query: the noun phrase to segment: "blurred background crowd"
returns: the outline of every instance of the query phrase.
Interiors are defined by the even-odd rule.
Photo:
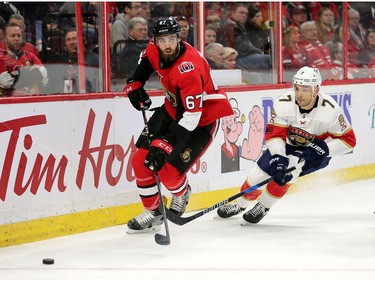
[[[277,34],[274,6],[269,2],[204,2],[204,43],[204,54],[212,69],[239,69],[242,73],[242,84],[263,84],[274,83],[274,74],[277,68],[276,61],[281,59],[284,70],[283,82],[289,82],[296,70],[305,65],[319,67],[325,80],[343,80],[343,52],[345,48],[348,52],[348,78],[375,78],[375,2],[348,2],[348,28],[345,43],[343,37],[343,2],[312,2],[281,2],[282,26],[282,34]],[[22,33],[23,49],[36,55],[44,65],[49,73],[50,81],[43,89],[44,93],[67,93],[82,92],[76,85],[79,62],[78,57],[78,43],[76,6],[75,2],[0,2],[0,50],[6,50],[5,27],[10,22],[15,22],[20,26]],[[108,2],[108,23],[110,42],[111,78],[113,89],[124,85],[126,78],[130,76],[135,69],[140,52],[144,49],[152,35],[152,27],[156,19],[162,16],[174,16],[178,22],[181,30],[179,37],[198,49],[197,2]],[[103,75],[101,67],[102,2],[81,2],[84,55],[84,64],[86,75],[85,92],[101,92]],[[282,58],[277,57],[277,38],[282,38]],[[61,77],[54,78],[58,83],[51,83],[51,72]],[[157,83],[156,75],[153,80]]]

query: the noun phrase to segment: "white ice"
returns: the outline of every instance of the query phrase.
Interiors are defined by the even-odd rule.
[[[258,225],[240,226],[243,217],[240,216],[226,220],[213,220],[216,210],[180,227],[169,222],[171,245],[162,247],[154,242],[154,234],[127,235],[125,225],[16,246],[0,248],[0,280],[55,280],[59,279],[70,280],[174,280],[257,280],[375,280],[375,178],[331,187],[329,186],[287,195],[274,206],[263,220]],[[55,265],[43,265],[41,260],[47,256],[55,259]],[[165,234],[164,227],[160,233]]]

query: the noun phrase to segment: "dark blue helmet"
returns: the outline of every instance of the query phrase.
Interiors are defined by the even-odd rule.
[[[175,34],[179,36],[180,28],[176,20],[172,17],[162,17],[158,19],[154,25],[153,29],[153,33],[154,37],[158,37],[166,35]]]

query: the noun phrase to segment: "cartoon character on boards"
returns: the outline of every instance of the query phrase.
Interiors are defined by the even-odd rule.
[[[242,116],[238,107],[238,103],[236,99],[231,98],[230,102],[233,108],[234,114],[229,116],[223,117],[221,127],[224,134],[224,142],[221,147],[221,172],[224,173],[236,171],[239,171],[240,167],[240,157],[254,161],[258,158],[262,150],[263,145],[264,129],[265,122],[263,114],[258,106],[253,107],[248,116],[250,125],[248,133],[248,137],[243,140],[242,147],[236,144],[243,130],[243,123],[245,123],[245,117],[243,113]]]

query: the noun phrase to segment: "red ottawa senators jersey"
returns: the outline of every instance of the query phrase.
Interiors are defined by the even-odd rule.
[[[6,50],[1,49],[0,52],[0,73],[7,72],[8,72],[15,76],[19,74],[19,69],[24,66],[41,65],[43,65],[39,58],[34,54],[26,51],[23,51],[22,55],[19,57],[14,54],[8,54]],[[3,95],[5,96],[9,96],[13,94],[14,89],[3,89]],[[33,85],[30,85],[31,88],[34,88]]]
[[[207,62],[201,54],[189,44],[182,42],[186,47],[186,51],[176,59],[170,67],[166,68],[161,68],[161,64],[159,56],[159,51],[151,40],[146,49],[142,55],[142,60],[147,58],[152,67],[158,74],[166,96],[165,101],[165,108],[172,118],[176,119],[177,109],[180,115],[183,110],[182,118],[178,121],[180,125],[191,131],[197,126],[204,126],[213,123],[218,119],[225,116],[232,115],[233,111],[225,92],[219,89],[211,75],[210,68]]]
[[[5,72],[3,71],[8,71],[12,73],[16,71],[18,71],[19,68],[23,66],[31,66],[35,64],[39,65],[43,65],[42,64],[40,60],[35,54],[25,51],[23,51],[23,54],[19,57],[8,54],[6,50],[0,50],[0,73]]]

